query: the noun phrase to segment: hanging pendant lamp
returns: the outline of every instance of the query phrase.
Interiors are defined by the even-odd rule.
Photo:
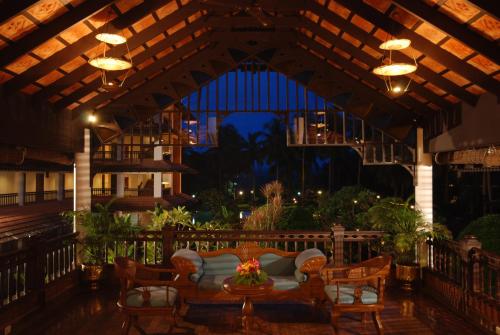
[[[386,40],[378,47],[385,52],[382,58],[382,65],[379,66],[373,69],[373,73],[383,77],[388,92],[394,95],[400,95],[407,91],[411,82],[411,78],[404,77],[402,76],[414,73],[417,69],[417,63],[415,58],[413,56],[414,63],[394,62],[392,55],[393,51],[399,51],[407,48],[411,45],[411,41],[408,39],[397,39],[395,38]]]

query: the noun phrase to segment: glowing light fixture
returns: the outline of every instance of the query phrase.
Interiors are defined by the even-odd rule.
[[[93,124],[94,123],[98,122],[97,121],[97,117],[93,114],[89,114],[88,117],[88,122]]]
[[[105,43],[115,45],[123,44],[127,42],[127,39],[123,36],[118,34],[110,33],[100,33],[95,36],[97,40],[98,40]]]
[[[401,50],[409,47],[411,43],[412,42],[408,39],[392,39],[380,44],[379,48],[383,50]]]
[[[373,73],[382,77],[383,77],[388,92],[393,95],[400,95],[407,91],[411,82],[411,78],[403,77],[416,71],[417,69],[417,63],[415,58],[413,56],[413,63],[394,62],[392,55],[393,51],[399,51],[407,48],[411,45],[411,41],[408,39],[397,39],[393,38],[387,40],[378,47],[385,52],[382,58],[382,64],[379,66],[373,69]]]
[[[109,19],[113,13],[111,8],[108,13],[108,18],[99,33],[94,37],[101,42],[100,49],[103,51],[99,55],[93,58],[89,59],[89,64],[101,70],[102,88],[107,91],[113,91],[122,87],[133,65],[131,56],[126,37],[109,31],[110,30]],[[110,55],[110,53],[114,53],[114,46],[125,44],[127,52],[126,56]],[[109,72],[124,71],[128,70],[119,83],[113,81],[118,75],[107,73]]]

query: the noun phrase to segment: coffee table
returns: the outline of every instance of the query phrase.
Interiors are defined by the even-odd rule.
[[[257,328],[262,333],[269,333],[263,327],[263,321],[253,316],[254,312],[252,298],[259,296],[264,296],[268,294],[272,291],[274,283],[270,278],[262,284],[258,285],[239,285],[233,282],[233,277],[229,277],[224,280],[223,285],[224,290],[230,294],[243,297],[244,301],[242,308],[242,327],[245,334],[249,334],[252,328]]]

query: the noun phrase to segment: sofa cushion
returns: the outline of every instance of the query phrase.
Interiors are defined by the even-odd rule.
[[[126,302],[127,306],[134,307],[143,307],[147,306],[156,307],[170,307],[174,306],[177,298],[177,290],[172,287],[168,287],[149,286],[145,287],[138,287],[127,291],[127,297]],[[143,295],[145,289],[149,290],[150,294],[149,301],[145,302]],[[168,290],[168,300],[167,297],[167,288]]]
[[[292,275],[290,276],[270,276],[270,277],[274,282],[273,290],[283,290],[281,291],[294,289],[299,287],[299,282],[294,278],[296,277]]]
[[[183,248],[176,251],[172,256],[172,258],[175,257],[179,257],[187,259],[191,261],[194,265],[196,269],[195,273],[190,274],[190,279],[195,282],[198,282],[201,277],[203,276],[204,272],[203,264],[203,260],[199,255],[198,253],[192,250]]]
[[[207,257],[203,258],[203,269],[205,275],[224,275],[227,277],[236,274],[236,268],[241,262],[239,258],[235,255],[231,254],[223,254],[218,256],[212,257]]]
[[[326,258],[322,251],[316,248],[310,248],[312,249],[307,249],[301,252],[295,259],[295,266],[299,269],[302,267],[303,263],[312,258],[316,257],[321,256]]]
[[[354,295],[355,285],[341,284],[343,285],[339,285],[339,299],[337,303],[337,285],[326,285],[324,289],[325,292],[332,302],[340,304],[354,304]],[[376,289],[370,286],[362,286],[361,303],[364,304],[373,304],[377,303],[378,298]]]
[[[307,274],[303,273],[298,269],[297,268],[294,272],[294,276],[296,281],[300,283],[303,282],[305,282],[307,279]]]
[[[201,277],[201,278],[198,283],[198,288],[202,290],[204,290],[219,291],[223,289],[223,281],[230,276],[226,275],[210,275],[206,274]]]
[[[261,264],[261,268],[269,275],[285,276],[289,276],[294,274],[295,268],[294,262],[295,258],[293,257],[285,257],[272,253],[267,253],[260,256],[258,260]]]

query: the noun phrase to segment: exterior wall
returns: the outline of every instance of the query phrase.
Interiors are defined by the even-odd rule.
[[[111,174],[105,174],[99,173],[94,176],[92,186],[94,188],[111,188]],[[102,182],[102,177],[104,174],[104,186]]]
[[[73,184],[74,179],[73,173],[66,173],[64,174],[65,178],[65,188],[66,190],[70,190],[74,189],[74,185]]]
[[[28,192],[36,192],[36,172],[26,172],[26,186],[25,191]]]
[[[58,187],[58,173],[56,172],[52,172],[48,173],[48,177],[46,173],[45,175],[44,180],[44,191],[56,191]]]
[[[125,174],[126,179],[128,176],[128,185],[125,185],[125,187],[134,189],[139,187],[139,185],[144,186],[144,185],[148,179],[152,179],[151,178],[150,174]]]
[[[18,193],[19,185],[19,176],[17,172],[13,171],[1,171],[0,174],[0,194],[17,193]]]
[[[462,121],[461,125],[447,131],[429,141],[429,152],[443,152],[452,151],[475,148],[487,147],[490,145],[496,145],[500,144],[500,133],[497,128],[500,123],[500,105],[498,102],[497,97],[489,93],[485,93],[480,98],[475,107],[462,103]]]

